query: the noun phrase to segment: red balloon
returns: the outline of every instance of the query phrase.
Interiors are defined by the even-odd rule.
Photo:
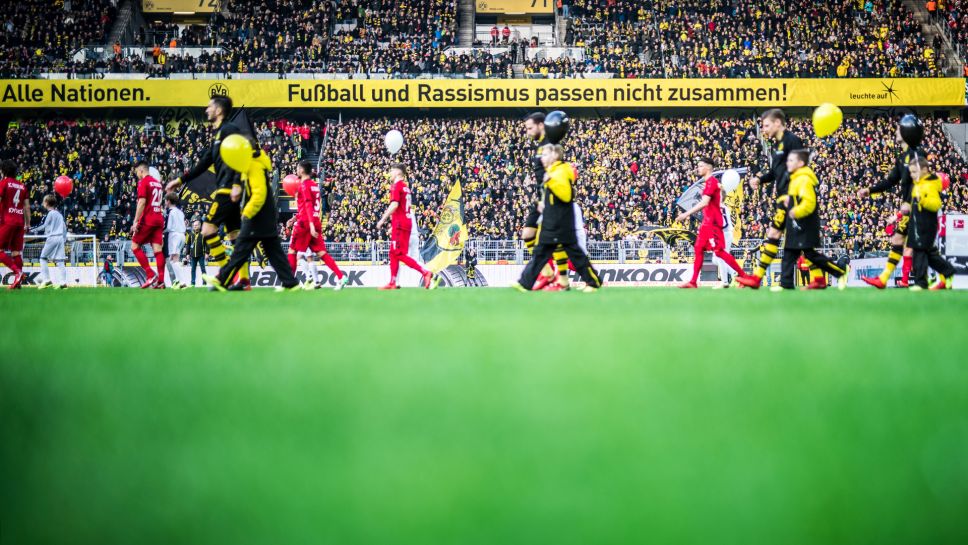
[[[292,197],[295,197],[300,185],[300,180],[298,176],[294,174],[290,174],[285,177],[284,178],[282,183],[283,189],[286,193]]]
[[[945,173],[937,173],[942,182],[942,188],[945,192],[950,188],[951,184],[950,176]]]
[[[73,188],[73,183],[70,177],[65,176],[61,176],[55,179],[54,186],[54,191],[63,198],[65,198],[72,192]]]

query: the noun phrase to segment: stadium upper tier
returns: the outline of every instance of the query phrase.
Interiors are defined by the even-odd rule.
[[[399,156],[409,167],[418,224],[432,229],[441,203],[455,181],[462,182],[469,233],[475,238],[512,239],[518,235],[533,188],[529,163],[534,145],[525,138],[519,119],[506,117],[460,119],[414,118],[349,119],[330,127],[327,138],[321,125],[274,121],[255,124],[262,145],[270,152],[278,179],[294,170],[295,160],[320,154],[327,222],[326,239],[350,243],[387,238],[374,224],[386,205],[386,172],[390,161],[383,144],[384,133],[393,128],[403,131],[407,143]],[[677,117],[662,119],[576,119],[565,143],[568,159],[578,167],[578,194],[591,240],[635,239],[643,225],[674,226],[676,199],[695,179],[692,162],[697,155],[713,155],[721,167],[764,167],[764,148],[757,136],[754,118],[737,116],[715,118]],[[5,153],[20,162],[36,214],[55,177],[65,174],[75,179],[75,189],[64,210],[74,232],[96,232],[111,239],[127,237],[134,210],[133,162],[144,157],[158,166],[165,180],[178,176],[209,138],[204,127],[161,118],[150,127],[127,122],[63,119],[55,121],[24,120],[9,125]],[[872,200],[857,200],[855,191],[885,177],[899,149],[894,142],[894,122],[891,118],[848,117],[837,134],[822,141],[814,137],[808,120],[795,119],[791,126],[815,152],[825,237],[857,252],[885,249],[884,231],[893,223],[898,200],[894,193]],[[968,167],[941,131],[941,120],[927,119],[925,146],[931,164],[953,178],[945,210],[968,211]],[[762,237],[762,221],[772,211],[766,193],[747,192],[741,211],[743,237]],[[199,211],[190,205],[185,213],[190,218]]]
[[[532,24],[493,29],[497,35],[492,41],[467,38],[461,43],[457,0],[261,0],[231,0],[204,25],[146,24],[132,30],[130,43],[108,43],[107,34],[115,13],[106,0],[75,0],[57,8],[58,2],[31,0],[6,5],[0,57],[0,77],[34,77],[45,73],[72,74],[130,73],[161,77],[177,74],[368,74],[374,77],[415,76],[542,77],[935,77],[957,69],[957,50],[965,17],[958,1],[936,19],[911,12],[901,0],[862,1],[851,0],[786,3],[746,0],[691,0],[673,3],[630,0],[566,0],[542,34]]]

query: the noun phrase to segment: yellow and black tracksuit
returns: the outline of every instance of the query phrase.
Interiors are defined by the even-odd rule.
[[[786,204],[782,206],[787,214],[784,250],[781,265],[781,287],[792,290],[795,286],[795,276],[798,260],[801,254],[814,266],[838,278],[846,273],[845,264],[837,264],[830,258],[815,250],[821,244],[819,212],[817,208],[817,199],[816,188],[818,181],[815,173],[810,167],[805,166],[791,173],[788,187]]]
[[[221,285],[225,286],[240,272],[247,267],[257,244],[261,243],[264,252],[283,287],[293,287],[299,284],[289,265],[286,254],[282,248],[277,226],[278,218],[275,197],[269,181],[271,162],[265,154],[257,151],[247,172],[242,176],[243,192],[243,206],[241,214],[241,226],[232,256],[227,265],[221,268],[217,278]]]
[[[533,287],[539,273],[558,247],[563,250],[586,285],[597,288],[601,286],[601,282],[587,255],[578,245],[575,228],[576,222],[573,200],[574,169],[571,164],[559,161],[549,167],[547,171],[547,180],[543,183],[541,201],[544,205],[536,243],[531,260],[523,272],[518,284],[529,290]]]
[[[954,266],[942,257],[936,245],[936,240],[938,229],[938,212],[942,206],[942,181],[936,174],[929,174],[912,183],[912,199],[911,228],[906,243],[913,251],[913,269],[914,283],[923,288],[927,287],[928,275],[928,266],[939,273],[941,282],[947,282],[955,272]]]
[[[232,134],[241,134],[240,128],[230,122],[224,122],[218,126],[211,145],[201,153],[197,164],[179,178],[183,184],[189,184],[206,172],[213,172],[216,182],[216,188],[211,195],[212,202],[206,215],[205,223],[223,227],[227,238],[233,238],[240,228],[240,204],[232,201],[230,196],[233,186],[240,185],[239,174],[223,163],[220,153],[220,146],[223,139]],[[205,238],[205,243],[209,248],[210,262],[223,267],[227,261],[225,249],[220,234],[216,233]]]

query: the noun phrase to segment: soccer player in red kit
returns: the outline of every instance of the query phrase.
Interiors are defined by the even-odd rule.
[[[11,269],[15,275],[9,289],[19,289],[24,278],[22,253],[24,242],[24,232],[30,228],[30,216],[29,193],[24,185],[16,179],[17,171],[17,165],[12,161],[7,160],[0,164],[0,173],[3,177],[0,181],[0,263]]]
[[[145,271],[147,278],[142,288],[164,289],[165,259],[162,253],[163,234],[165,225],[163,211],[164,189],[160,181],[150,176],[148,163],[142,161],[135,166],[135,173],[139,180],[137,190],[137,205],[132,230],[132,250],[139,264]],[[147,257],[142,248],[146,244],[151,244],[156,261],[157,275],[151,268]]]
[[[300,179],[300,185],[296,195],[297,214],[292,233],[288,254],[288,259],[291,269],[295,272],[297,268],[297,253],[310,250],[323,260],[326,265],[337,275],[338,279],[335,289],[340,290],[346,285],[348,278],[340,269],[333,258],[326,251],[325,242],[322,236],[321,215],[321,198],[319,186],[315,180],[311,179],[312,171],[312,164],[308,161],[301,161],[297,164],[296,173]],[[317,283],[314,277],[313,284]]]
[[[376,225],[379,230],[389,217],[392,229],[390,252],[389,256],[391,277],[389,284],[379,289],[385,290],[398,289],[397,278],[400,261],[421,274],[423,287],[433,289],[433,273],[422,268],[414,259],[408,256],[410,237],[413,226],[413,220],[410,203],[410,190],[406,181],[406,167],[401,163],[395,163],[390,166],[389,174],[391,181],[390,204]]]
[[[691,281],[679,287],[683,288],[697,288],[705,252],[711,251],[730,267],[736,271],[740,277],[748,276],[739,265],[730,253],[725,251],[724,222],[721,205],[722,190],[719,181],[713,175],[714,164],[712,158],[702,157],[697,160],[696,172],[705,180],[705,184],[701,200],[693,207],[677,216],[676,221],[683,222],[698,211],[703,210],[703,217],[700,229],[694,246],[695,254],[694,269]]]

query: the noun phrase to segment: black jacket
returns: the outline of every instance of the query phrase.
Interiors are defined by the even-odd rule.
[[[222,193],[227,194],[231,192],[232,185],[240,185],[239,174],[223,163],[220,153],[221,141],[226,137],[233,134],[241,134],[239,128],[231,122],[226,121],[216,130],[211,145],[200,153],[197,164],[181,176],[181,181],[187,184],[208,170],[213,170],[216,180],[216,194]]]
[[[912,203],[912,181],[908,165],[915,156],[923,156],[923,151],[919,148],[909,148],[897,156],[894,166],[885,179],[870,188],[872,193],[882,193],[896,186],[900,185],[900,196],[905,203]]]
[[[765,184],[776,183],[776,197],[787,194],[790,177],[787,171],[786,162],[787,157],[790,151],[804,148],[802,140],[788,129],[786,129],[780,141],[774,145],[771,145],[771,165],[769,170],[760,174],[760,181]]]

